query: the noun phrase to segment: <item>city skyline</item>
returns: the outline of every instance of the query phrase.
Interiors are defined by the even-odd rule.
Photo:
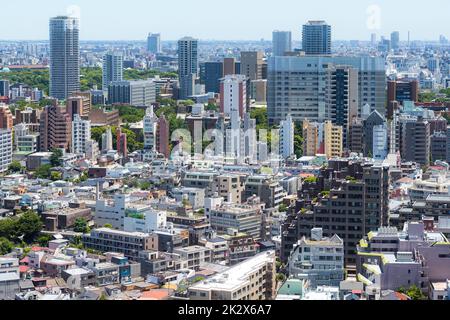
[[[309,20],[324,20],[333,27],[333,40],[369,40],[372,33],[382,36],[388,37],[392,31],[400,31],[400,41],[406,41],[409,30],[412,40],[434,41],[442,34],[448,37],[446,26],[446,14],[450,9],[450,2],[440,0],[430,0],[428,5],[439,9],[433,11],[433,15],[424,15],[419,6],[410,6],[403,16],[396,13],[405,11],[405,0],[393,1],[382,0],[375,2],[364,0],[346,0],[346,13],[342,15],[342,4],[324,0],[319,0],[312,3],[301,3],[291,0],[282,0],[268,9],[268,1],[259,2],[260,8],[255,10],[254,3],[243,3],[236,0],[230,0],[227,6],[221,7],[221,15],[215,15],[213,8],[206,14],[201,15],[201,9],[211,5],[205,0],[193,0],[188,2],[177,0],[173,3],[177,10],[165,10],[162,4],[145,2],[140,0],[132,0],[129,6],[111,7],[103,11],[103,3],[93,3],[86,0],[73,1],[65,0],[61,1],[47,0],[48,4],[54,4],[50,10],[39,3],[26,0],[19,0],[13,3],[5,3],[3,7],[6,13],[20,6],[22,18],[17,20],[11,15],[3,17],[0,23],[1,30],[9,30],[8,34],[3,34],[0,40],[48,40],[48,19],[54,16],[74,13],[81,16],[80,39],[87,41],[92,40],[144,40],[149,32],[160,33],[163,41],[173,41],[188,35],[205,40],[270,40],[273,29],[292,31],[293,41],[300,41],[302,25]],[[21,28],[19,24],[26,19],[34,28]],[[249,24],[257,26],[257,28],[241,28]],[[197,18],[186,19],[186,17],[194,17],[198,14]],[[179,25],[178,21],[182,21],[183,27]],[[238,5],[241,10],[234,10]],[[228,23],[231,16],[233,23]],[[417,20],[421,23],[410,23]],[[151,15],[156,11],[158,15]],[[250,16],[248,12],[255,12]],[[123,23],[116,23],[122,19]]]

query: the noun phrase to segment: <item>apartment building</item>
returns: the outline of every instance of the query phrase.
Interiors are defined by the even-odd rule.
[[[139,257],[139,252],[147,250],[158,250],[158,236],[151,234],[136,232],[129,232],[114,230],[106,228],[93,229],[90,234],[86,234],[82,236],[83,242],[86,247],[103,252],[115,252],[124,254],[124,256],[132,260],[137,261]]]
[[[275,284],[275,251],[269,251],[258,255],[232,267],[226,271],[198,283],[188,288],[188,295],[190,300],[270,300],[274,298],[276,293]]]
[[[189,247],[179,248],[175,249],[173,253],[179,255],[181,259],[187,261],[187,268],[198,271],[202,264],[211,262],[211,249],[201,246],[187,246]]]

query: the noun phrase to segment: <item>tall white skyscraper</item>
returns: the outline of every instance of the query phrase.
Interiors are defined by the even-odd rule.
[[[282,56],[287,52],[293,51],[292,50],[292,33],[289,31],[274,31],[273,34],[273,56]]]
[[[247,79],[245,75],[228,75],[222,79],[221,78],[220,89],[221,102],[220,107],[220,112],[228,116],[231,116],[231,110],[237,110],[239,118],[243,120],[244,115],[247,111],[247,102],[246,79]]]
[[[294,144],[295,126],[291,115],[288,115],[286,120],[280,122],[279,140],[280,144],[280,153],[285,160],[295,154],[294,148]]]
[[[66,16],[59,16],[50,19],[49,28],[50,26],[50,96],[61,100],[65,99],[72,93],[80,90],[80,61],[79,38],[79,19]]]
[[[103,63],[102,86],[103,92],[107,92],[108,86],[111,82],[117,82],[123,80],[123,57],[122,53],[108,53],[103,56]]]
[[[180,99],[186,99],[194,93],[195,80],[197,76],[198,68],[198,40],[190,37],[184,37],[178,41],[178,60],[180,88]]]
[[[86,149],[87,143],[91,138],[91,122],[88,120],[83,120],[79,114],[75,114],[72,123],[72,153],[77,154],[86,154]]]
[[[158,33],[149,33],[147,40],[147,52],[155,54],[160,53],[162,52],[161,39],[161,35]]]

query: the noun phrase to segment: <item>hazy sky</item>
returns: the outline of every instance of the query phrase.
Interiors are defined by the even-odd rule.
[[[213,0],[12,0],[8,1],[4,0],[1,5],[0,32],[0,40],[37,40],[48,39],[48,19],[53,16],[67,13],[68,7],[73,12],[80,11],[81,23],[81,40],[136,40],[145,39],[148,32],[161,32],[163,40],[174,40],[186,35],[192,36],[200,39],[235,40],[271,39],[271,32],[275,29],[292,31],[295,40],[300,40],[300,26],[308,20],[326,20],[333,28],[333,40],[368,40],[372,32],[388,36],[393,29],[400,31],[401,40],[406,40],[408,30],[411,31],[411,40],[437,40],[442,33],[450,39],[450,0],[444,0]]]

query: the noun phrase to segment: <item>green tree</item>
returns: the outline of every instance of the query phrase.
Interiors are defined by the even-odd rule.
[[[105,228],[113,229],[113,226],[110,224],[105,224],[104,227]]]
[[[23,168],[20,162],[16,160],[14,160],[8,167],[8,171],[14,173],[20,172],[24,169]]]
[[[281,204],[279,207],[279,212],[287,212],[288,208],[285,204]]]
[[[42,230],[43,224],[38,214],[31,210],[25,212],[21,215],[17,221],[16,227],[17,231],[17,234],[23,236],[23,240],[27,243],[31,243],[35,240]]]
[[[50,157],[50,163],[53,167],[57,167],[62,165],[62,163],[63,151],[60,149],[56,149],[56,148],[52,150],[52,153]]]
[[[264,129],[268,130],[269,128],[267,113],[267,108],[255,108],[250,110],[250,116],[251,118],[256,120],[257,130]]]
[[[62,179],[62,174],[61,172],[53,171],[50,174],[50,179],[53,181],[57,181]]]
[[[415,285],[414,285],[407,289],[403,287],[398,290],[398,292],[405,294],[411,298],[413,300],[426,300],[427,298],[423,293],[420,288],[419,288]]]
[[[85,218],[77,218],[74,223],[74,228],[72,229],[76,232],[83,233],[87,233],[90,231],[90,227],[89,229],[88,224]]]
[[[14,246],[14,244],[6,238],[2,237],[0,239],[0,255],[4,255],[9,253],[13,250]]]
[[[42,247],[48,247],[49,242],[52,240],[52,236],[48,235],[42,235],[38,237],[36,241]]]
[[[35,177],[37,178],[44,179],[48,179],[50,178],[52,165],[48,164],[47,164],[39,167],[35,172]]]
[[[151,183],[147,181],[143,181],[145,182],[140,183],[140,189],[143,190],[150,190],[152,185],[151,184]]]

